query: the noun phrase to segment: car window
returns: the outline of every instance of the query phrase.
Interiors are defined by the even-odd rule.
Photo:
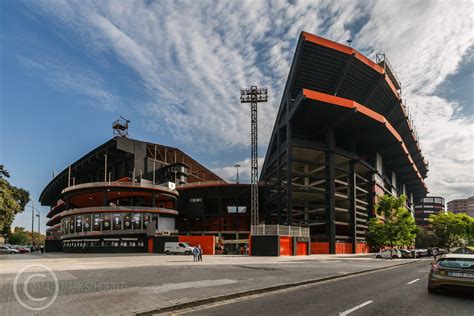
[[[462,258],[446,258],[438,261],[439,266],[444,267],[450,268],[467,269],[474,269],[474,259]]]
[[[182,243],[179,243],[179,247],[184,247],[186,246]]]

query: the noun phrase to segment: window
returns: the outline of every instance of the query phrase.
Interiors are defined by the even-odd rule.
[[[92,230],[95,231],[100,231],[101,229],[101,214],[93,214],[92,217]]]
[[[120,213],[115,213],[117,214],[113,214],[113,221],[112,226],[113,230],[122,230],[122,218]]]
[[[145,229],[151,221],[151,215],[150,213],[146,213],[144,214],[143,223],[143,228]]]
[[[140,213],[134,213],[133,216],[133,229],[138,230],[142,229],[142,214]]]
[[[75,217],[73,216],[70,217],[69,226],[69,234],[73,234],[75,231]]]
[[[83,215],[83,231],[86,232],[90,232],[91,230],[91,216],[90,214],[87,214]]]
[[[103,215],[102,220],[102,231],[111,230],[111,218],[110,214],[107,213]]]
[[[123,216],[123,229],[126,230],[131,230],[132,228],[132,213],[124,213]]]

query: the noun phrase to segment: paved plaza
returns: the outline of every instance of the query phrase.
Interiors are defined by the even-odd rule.
[[[203,299],[309,280],[325,278],[409,263],[407,259],[378,260],[366,255],[316,255],[301,257],[256,257],[234,256],[205,256],[203,262],[192,262],[192,256],[174,256],[139,254],[44,254],[6,255],[0,257],[0,315],[130,315],[159,310],[171,306]],[[40,310],[49,303],[49,307]]]

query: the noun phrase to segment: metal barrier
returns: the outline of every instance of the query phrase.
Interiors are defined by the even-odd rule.
[[[310,231],[308,227],[294,226],[279,225],[271,224],[260,224],[258,225],[252,225],[251,230],[251,235],[258,236],[270,235],[300,237],[310,237]]]

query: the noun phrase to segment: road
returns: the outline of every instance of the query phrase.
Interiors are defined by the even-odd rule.
[[[262,295],[254,297],[237,299],[228,303],[191,310],[184,311],[180,314],[193,316],[202,315],[326,315],[457,315],[474,315],[474,292],[451,292],[435,295],[427,293],[427,271],[429,271],[429,261],[424,261],[417,263],[366,274],[331,281]]]

